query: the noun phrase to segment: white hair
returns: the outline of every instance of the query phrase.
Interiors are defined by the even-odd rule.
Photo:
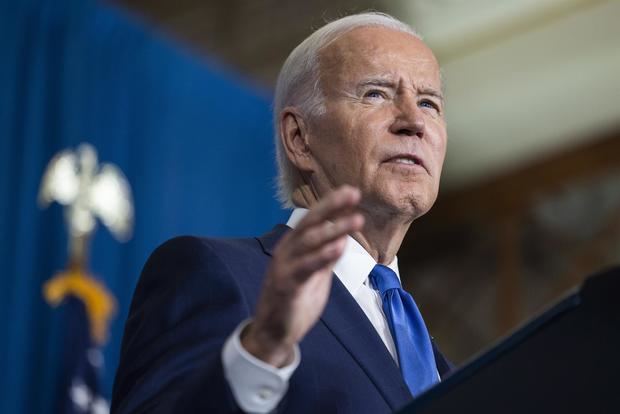
[[[298,184],[298,174],[296,168],[290,161],[287,156],[280,138],[280,117],[282,109],[288,106],[296,107],[306,116],[320,116],[325,110],[322,92],[320,88],[319,57],[320,51],[346,33],[356,28],[372,26],[384,27],[410,34],[417,38],[421,38],[412,27],[387,14],[376,12],[367,12],[344,17],[329,23],[314,32],[295,48],[290,54],[281,68],[276,84],[274,102],[274,122],[276,154],[278,170],[277,182],[278,190],[278,197],[285,208],[294,207],[292,200],[292,194]]]

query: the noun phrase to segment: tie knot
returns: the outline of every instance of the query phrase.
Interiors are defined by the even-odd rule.
[[[369,278],[374,287],[383,295],[387,291],[391,289],[396,289],[401,287],[400,281],[394,271],[388,267],[380,264],[377,264],[370,273]]]

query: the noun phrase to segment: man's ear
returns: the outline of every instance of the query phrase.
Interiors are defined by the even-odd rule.
[[[294,108],[285,108],[281,113],[279,121],[280,123],[280,139],[287,157],[300,171],[313,171],[313,158],[308,143],[308,129],[304,117]]]

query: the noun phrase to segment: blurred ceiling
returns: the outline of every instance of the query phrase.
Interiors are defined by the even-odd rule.
[[[446,81],[447,111],[450,141],[444,176],[447,186],[457,186],[515,169],[520,166],[598,137],[604,132],[620,126],[620,24],[620,2],[612,0],[530,0],[508,1],[484,0],[436,0],[420,2],[401,2],[405,14],[410,16],[437,54],[442,65]]]
[[[620,126],[620,2],[613,0],[393,0],[329,0],[306,1],[244,0],[209,1],[201,0],[118,0],[122,5],[144,16],[152,24],[188,44],[199,52],[214,55],[257,83],[271,88],[282,63],[292,48],[312,31],[328,21],[347,14],[371,9],[390,13],[416,28],[435,52],[441,63],[446,86],[449,147],[442,185],[449,189],[487,180],[598,137]]]
[[[294,0],[287,1],[269,0],[177,0],[173,2],[166,0],[111,0],[145,17],[145,19],[159,29],[186,43],[199,52],[214,55],[257,83],[271,88],[275,83],[280,67],[292,49],[302,40],[326,22],[345,15],[370,9],[388,11],[385,5],[390,0],[316,0],[312,1]]]

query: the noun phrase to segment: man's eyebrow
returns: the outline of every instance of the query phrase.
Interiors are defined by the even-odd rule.
[[[420,88],[419,93],[422,95],[427,95],[435,97],[443,102],[444,101],[444,97],[442,93],[432,88]]]
[[[376,77],[372,77],[374,78],[369,78],[365,79],[358,83],[358,87],[375,86],[377,86],[389,88],[394,88],[397,84],[392,80],[388,78]]]

